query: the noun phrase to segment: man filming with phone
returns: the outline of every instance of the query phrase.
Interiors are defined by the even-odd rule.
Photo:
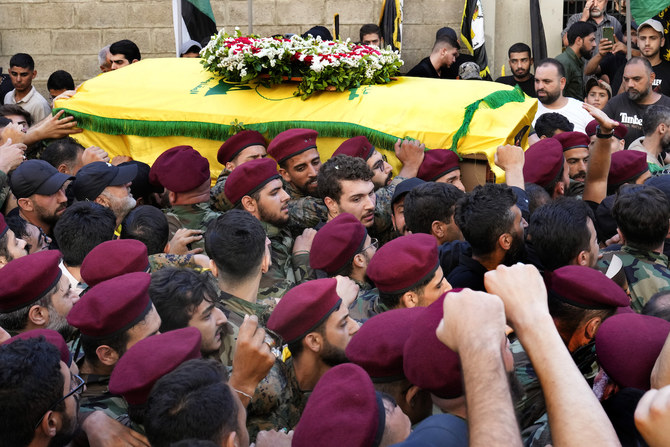
[[[567,33],[573,24],[579,21],[591,23],[596,26],[596,30],[595,34],[596,40],[596,46],[595,53],[599,52],[599,46],[603,37],[603,28],[612,26],[614,35],[622,35],[622,27],[618,20],[614,17],[606,13],[607,0],[588,0],[585,5],[584,10],[580,13],[575,14],[570,17],[565,28],[561,34],[563,41],[563,47],[569,46]]]

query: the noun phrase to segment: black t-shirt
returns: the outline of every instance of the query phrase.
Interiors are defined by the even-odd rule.
[[[420,77],[437,78],[440,77],[431,62],[429,57],[426,57],[409,71],[406,76]]]
[[[607,75],[609,79],[609,83],[612,89],[613,95],[616,95],[620,87],[622,81],[623,69],[627,61],[625,53],[608,53],[601,61],[599,65],[601,70],[601,75]]]
[[[501,77],[498,78],[494,81],[504,84],[512,86],[519,85],[524,93],[529,96],[534,98],[537,97],[536,95],[534,83],[534,77],[532,74],[528,80],[521,82],[516,81],[513,75]]]
[[[655,74],[655,78],[653,82],[653,87],[655,91],[664,95],[670,96],[670,63],[662,58],[660,64],[652,67]]]
[[[670,97],[670,62],[662,59],[660,63],[652,67],[655,77],[653,84],[654,91]],[[616,95],[620,87],[623,80],[623,73],[625,68],[626,60],[624,55],[624,59],[622,65],[618,66],[618,70],[614,76],[610,78],[611,82],[610,83],[614,95]]]
[[[626,148],[636,139],[643,136],[642,125],[643,122],[642,117],[647,108],[651,105],[660,105],[670,107],[670,97],[662,95],[656,103],[648,105],[640,105],[636,103],[629,98],[627,93],[622,93],[612,98],[605,106],[603,110],[609,117],[627,126],[628,132],[625,138],[625,144]]]

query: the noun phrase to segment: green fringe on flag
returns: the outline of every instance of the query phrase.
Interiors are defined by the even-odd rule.
[[[520,87],[516,85],[513,90],[502,90],[494,92],[485,97],[474,102],[466,107],[463,121],[460,127],[452,139],[452,145],[450,149],[457,154],[461,160],[457,148],[459,140],[467,135],[470,125],[475,113],[482,104],[491,109],[497,109],[511,102],[525,102],[525,96]]]

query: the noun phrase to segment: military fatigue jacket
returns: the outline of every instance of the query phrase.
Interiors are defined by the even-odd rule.
[[[212,210],[209,206],[209,202],[187,205],[175,205],[164,211],[168,220],[170,233],[170,239],[178,229],[183,228],[205,231],[209,222],[223,214]],[[200,240],[191,244],[192,249],[199,248],[204,248],[204,237]]]
[[[300,390],[292,363],[291,357],[285,363],[278,358],[267,377],[260,382],[256,389],[252,400],[247,408],[247,426],[251,440],[254,441],[259,431],[272,429],[279,430],[284,429],[291,430],[295,428],[305,407],[308,397],[310,393]]]
[[[203,271],[202,267],[194,261],[194,255],[191,254],[181,255],[162,253],[158,253],[148,256],[149,260],[150,272],[154,272],[166,267],[190,268],[199,272]]]
[[[320,221],[327,221],[328,217],[328,209],[321,198],[305,195],[289,182],[283,181],[283,187],[290,197],[288,205],[289,217],[289,222],[288,226],[292,235],[299,236],[305,228],[313,228],[318,225]]]
[[[371,235],[379,239],[381,245],[393,239],[394,234],[391,216],[392,212],[391,201],[397,185],[407,178],[396,175],[390,184],[375,191],[376,198],[376,202],[374,214],[374,224],[370,231]]]
[[[364,323],[368,319],[384,311],[381,307],[379,301],[379,291],[367,282],[362,283],[358,281],[354,280],[359,287],[358,296],[349,307],[349,314],[351,318],[360,323]]]
[[[225,212],[233,208],[233,204],[226,198],[224,193],[225,183],[227,178],[231,171],[224,169],[219,176],[215,184],[210,191],[210,207],[214,210],[220,212]]]
[[[82,379],[86,382],[86,390],[82,393],[80,403],[80,413],[89,413],[98,410],[102,411],[114,420],[120,420],[128,411],[128,406],[124,399],[120,396],[114,395],[109,392],[109,382],[110,376],[105,376],[90,374],[81,374]]]
[[[663,254],[651,251],[641,250],[625,245],[618,251],[606,252],[602,259],[598,261],[598,269],[606,269],[609,265],[613,255],[620,258],[623,264],[623,269],[628,283],[631,300],[631,307],[634,311],[639,313],[652,296],[658,292],[670,291],[670,270],[668,266],[668,257]]]
[[[272,264],[269,269],[261,278],[258,296],[258,300],[262,302],[270,298],[280,299],[289,289],[300,283],[316,278],[315,274],[309,263],[309,252],[294,254],[292,252],[294,240],[287,227],[280,228],[265,222],[261,222],[271,243],[271,250]]]

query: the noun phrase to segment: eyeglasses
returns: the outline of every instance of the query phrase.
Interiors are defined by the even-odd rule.
[[[378,161],[373,165],[372,170],[378,170],[383,173],[385,169],[385,164],[387,161],[387,156],[382,154],[382,159]]]
[[[378,239],[374,238],[371,239],[371,244],[363,248],[359,253],[361,253],[365,252],[368,248],[373,247],[377,250],[379,245],[379,243]]]
[[[55,402],[47,409],[39,420],[35,425],[34,430],[38,428],[47,413],[57,407],[60,403],[64,401],[69,397],[74,395],[76,399],[83,391],[85,384],[83,379],[77,375],[71,374],[70,392]]]
[[[51,238],[45,233],[44,232],[41,227],[38,226],[39,231],[39,235],[38,244],[41,247],[45,247],[46,250],[51,243]]]

